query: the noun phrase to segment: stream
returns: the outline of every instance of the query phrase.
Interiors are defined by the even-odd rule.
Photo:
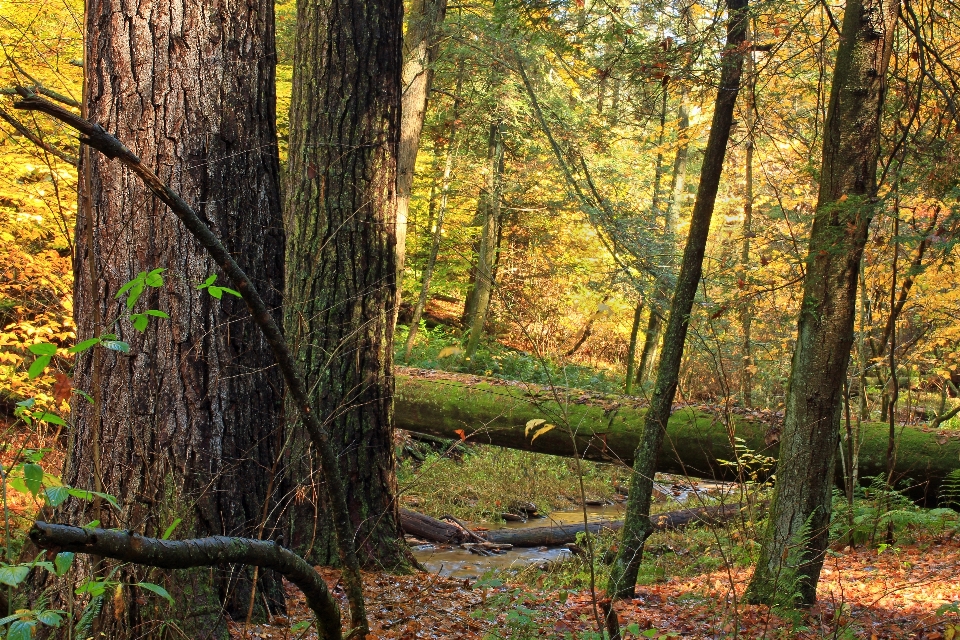
[[[475,580],[488,571],[516,568],[531,564],[542,564],[562,559],[572,553],[564,547],[515,548],[505,552],[487,556],[477,555],[458,546],[427,543],[413,546],[412,551],[417,560],[430,572],[454,578]],[[715,497],[720,493],[736,492],[736,485],[705,480],[690,483],[686,480],[675,481],[671,478],[662,478],[658,475],[654,490],[667,497],[667,510],[680,509],[698,495]],[[472,523],[497,528],[517,529],[549,526],[553,524],[574,524],[583,522],[583,509],[575,509],[554,511],[543,517],[494,525],[487,523]],[[623,520],[625,505],[621,502],[599,506],[586,506],[588,521]]]

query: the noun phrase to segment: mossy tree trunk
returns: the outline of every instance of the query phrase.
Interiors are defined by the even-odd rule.
[[[394,309],[397,297],[395,241],[396,173],[400,126],[402,1],[398,0],[300,0],[290,119],[291,133],[285,209],[287,232],[286,332],[310,389],[312,403],[339,450],[339,473],[344,483],[360,562],[370,568],[394,570],[408,567],[410,557],[399,527],[393,447],[393,393],[392,353]],[[294,548],[325,565],[340,561],[326,491],[316,485],[305,435],[293,443],[293,455],[302,465],[297,473],[299,503],[292,532]]]
[[[728,0],[728,28],[719,86],[710,133],[706,147],[698,191],[691,218],[690,228],[664,337],[656,384],[650,406],[644,420],[644,431],[634,457],[629,496],[619,550],[611,570],[607,592],[613,598],[629,597],[634,593],[644,542],[651,532],[649,516],[653,487],[653,477],[677,388],[679,372],[690,315],[700,279],[707,240],[733,118],[734,108],[740,85],[747,14],[747,0]]]
[[[107,527],[129,528],[148,536],[158,536],[179,517],[175,537],[218,535],[274,537],[277,523],[261,515],[277,513],[276,502],[286,489],[271,479],[284,439],[281,415],[282,384],[269,372],[274,358],[242,301],[227,294],[220,301],[195,287],[218,269],[180,222],[126,168],[86,148],[82,160],[75,268],[75,315],[80,340],[112,332],[131,345],[129,355],[98,348],[78,355],[73,385],[91,395],[96,402],[75,401],[64,483],[115,495],[122,507],[69,501],[55,515],[62,523],[85,524],[98,519]],[[190,3],[168,0],[137,6],[91,0],[86,9],[85,115],[125,142],[202,215],[240,261],[272,307],[278,310],[283,283],[283,246],[275,108],[273,3],[255,1],[218,11],[210,2]],[[164,583],[177,600],[176,617],[182,632],[191,637],[223,637],[227,632],[221,602],[231,616],[245,618],[250,601],[251,570],[189,570]],[[92,635],[114,638],[155,637],[168,613],[138,604],[139,599],[125,588],[116,597],[106,598]],[[134,330],[118,290],[139,272],[165,268],[163,287],[147,289],[132,311],[159,309],[171,319],[151,319],[145,333]],[[277,575],[267,571],[259,581],[274,609],[283,608],[283,593]],[[150,569],[125,567],[111,578],[128,583],[151,579]],[[106,560],[83,561],[77,579],[108,570]]]
[[[842,407],[842,389],[852,345],[859,267],[876,199],[881,113],[899,3],[874,0],[850,0],[846,6],[825,128],[820,189],[808,252],[803,299],[786,405],[776,488],[758,563],[747,594],[754,603],[798,599],[801,604],[813,603],[828,541],[831,506],[832,475],[839,436],[838,424]]]

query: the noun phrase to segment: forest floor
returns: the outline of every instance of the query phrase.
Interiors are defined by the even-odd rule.
[[[635,599],[614,603],[625,638],[741,638],[745,639],[838,638],[951,640],[960,635],[960,539],[956,536],[926,536],[899,547],[847,549],[830,553],[819,587],[819,604],[805,611],[743,605],[739,600],[752,572],[748,567],[730,566],[693,576],[665,577],[660,581],[638,587]],[[400,576],[370,573],[365,576],[373,638],[381,639],[599,638],[590,589],[569,591],[537,585],[537,581],[504,579],[456,580],[428,573]],[[274,620],[275,625],[234,626],[235,638],[316,639],[314,631],[291,632],[294,623],[310,618],[302,595],[289,584],[290,618]],[[320,569],[346,607],[336,570]]]

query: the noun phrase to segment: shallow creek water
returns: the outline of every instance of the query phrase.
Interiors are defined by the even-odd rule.
[[[569,554],[569,550],[563,547],[515,548],[506,552],[489,556],[481,556],[456,546],[424,544],[411,547],[414,555],[428,571],[450,577],[474,580],[487,571],[517,568],[530,564],[537,564],[555,561]],[[716,496],[718,492],[727,492],[734,489],[734,485],[717,483],[712,481],[699,481],[695,487],[688,484],[680,485],[666,481],[657,483],[656,490],[667,497],[667,510],[681,509],[693,496],[707,494]],[[583,509],[553,511],[545,517],[532,518],[524,522],[511,522],[495,525],[484,524],[492,528],[522,528],[545,527],[554,524],[572,524],[583,522]],[[624,503],[586,507],[588,520],[621,520],[624,516]]]

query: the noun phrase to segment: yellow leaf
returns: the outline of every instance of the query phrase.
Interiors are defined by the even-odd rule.
[[[529,436],[530,430],[543,424],[547,421],[543,419],[532,419],[527,422],[525,430],[525,436]]]
[[[531,443],[538,437],[546,433],[555,428],[555,425],[550,424],[546,424],[534,433],[531,439]]]

